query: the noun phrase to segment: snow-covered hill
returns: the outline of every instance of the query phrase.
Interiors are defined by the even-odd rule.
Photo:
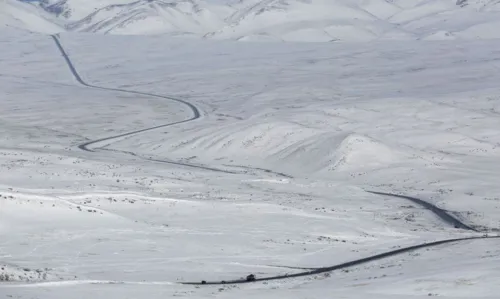
[[[40,30],[38,25],[39,16],[31,16],[27,22],[24,16],[35,8],[43,15],[50,14],[56,23],[62,24],[66,30],[112,34],[161,34],[190,35],[207,38],[244,40],[305,41],[319,42],[338,41],[363,41],[387,39],[408,40],[479,39],[500,37],[500,1],[496,0],[301,0],[107,0],[103,1],[79,0],[30,0],[28,4],[13,0],[7,0],[4,5],[14,19],[23,19],[26,27],[31,30]]]
[[[11,27],[46,33],[52,33],[64,31],[63,27],[57,25],[58,22],[49,14],[25,3],[12,0],[7,0],[0,2],[0,28],[5,27]]]
[[[500,227],[500,129],[500,40],[428,42],[324,43],[253,43],[156,37],[61,33],[58,39],[10,28],[0,30],[0,244],[0,298],[64,299],[69,298],[115,299],[132,298],[321,299],[332,293],[336,298],[365,299],[469,298],[492,299],[500,292],[500,239],[466,241],[425,248],[323,274],[248,284],[193,287],[179,282],[236,279],[253,273],[258,278],[303,272],[303,268],[316,268],[334,265],[419,244],[458,237],[496,235]],[[434,210],[405,198],[369,193],[364,190],[406,194],[427,201],[480,231],[474,233],[442,219]],[[77,74],[86,82],[104,88],[91,88],[79,83]],[[83,143],[93,152],[81,151]]]
[[[493,1],[483,3],[477,2],[459,5],[455,2],[447,0],[425,1],[345,0],[314,0],[308,1],[290,0],[280,1],[260,1],[255,5],[238,11],[234,18],[230,19],[227,26],[214,33],[213,37],[252,39],[260,39],[263,35],[275,39],[289,41],[313,41],[362,40],[387,39],[470,38],[497,37],[495,28],[498,28],[498,12],[492,11],[498,8]]]

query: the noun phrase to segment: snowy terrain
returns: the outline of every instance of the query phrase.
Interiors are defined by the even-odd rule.
[[[499,241],[493,239],[462,241],[404,253],[330,273],[251,284],[196,287],[178,283],[229,280],[253,274],[260,278],[329,266],[425,242],[497,233],[499,226],[500,105],[498,91],[500,56],[498,41],[382,42],[362,45],[245,43],[168,39],[161,37],[82,35],[61,34],[60,41],[81,78],[73,76],[53,37],[3,28],[0,43],[4,45],[0,65],[1,106],[0,133],[0,237],[0,298],[161,298],[179,296],[194,298],[319,298],[328,291],[342,298],[412,298],[433,295],[454,298],[494,298],[499,289]],[[373,194],[365,191],[379,191],[414,196],[442,208],[478,232],[454,227],[423,206],[403,198]],[[194,109],[180,101],[188,101],[201,116],[193,119]],[[123,137],[106,138],[146,129]]]
[[[324,298],[326,293],[338,298],[497,298],[500,286],[500,187],[500,41],[495,39],[496,1],[231,1],[214,1],[166,5],[167,9],[190,9],[197,4],[196,15],[211,24],[209,28],[193,15],[180,32],[223,40],[170,38],[163,35],[108,35],[63,32],[69,30],[115,33],[144,33],[153,26],[112,27],[121,22],[109,5],[121,5],[126,2],[101,1],[98,8],[76,0],[43,3],[43,7],[9,0],[0,4],[0,70],[0,298],[279,298]],[[357,18],[356,30],[347,29],[344,40],[371,41],[364,43],[282,43],[256,42],[265,31],[282,40],[322,41],[314,32],[321,26],[332,26],[345,16]],[[311,275],[242,284],[188,285],[182,283],[221,282],[247,278],[251,273],[259,279],[317,270]],[[95,16],[108,11],[111,22],[79,22],[95,10]],[[359,27],[380,25],[376,40],[360,33]],[[453,40],[425,40],[452,36],[435,34],[437,28],[453,28]],[[125,6],[133,16],[138,11],[149,15],[141,1]],[[357,263],[331,271],[324,268],[352,261]],[[324,21],[316,20],[330,14],[334,4],[338,16]],[[433,245],[429,242],[487,236]],[[395,253],[399,249],[421,245],[426,247]],[[388,255],[368,261],[359,260],[379,254]],[[171,32],[161,24],[153,32]],[[298,32],[307,23],[315,30]],[[53,36],[23,30],[60,34]]]
[[[162,34],[198,37],[216,39],[232,39],[246,41],[280,41],[325,42],[386,40],[416,40],[485,39],[500,38],[500,2],[496,0],[309,0],[129,0],[107,0],[101,1],[79,0],[27,0],[23,3],[18,0],[3,0],[3,10],[10,14],[7,19],[0,17],[0,22],[19,28],[26,28],[33,31],[78,31],[111,34]],[[36,22],[22,22],[36,10]]]
[[[0,29],[7,27],[17,28],[29,30],[37,32],[47,33],[51,33],[63,31],[63,27],[56,23],[50,14],[28,4],[17,1],[6,0],[8,1],[0,1]]]

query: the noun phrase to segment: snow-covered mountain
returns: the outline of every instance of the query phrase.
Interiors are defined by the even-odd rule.
[[[32,0],[24,3],[14,0],[7,0],[4,4],[10,11],[22,4],[23,8],[12,14],[16,18],[35,8],[40,14],[49,15],[53,23],[58,24],[66,30],[112,34],[183,34],[215,39],[298,41],[362,41],[384,39],[414,40],[419,39],[461,39],[494,38],[500,37],[500,0],[303,0],[107,0],[103,1],[91,0]]]
[[[491,36],[498,27],[499,13],[491,11],[500,7],[493,5],[500,1],[478,2],[471,3],[450,1],[436,0],[432,1],[384,0],[314,0],[307,1],[294,0],[269,1],[259,1],[253,6],[239,10],[223,29],[211,34],[215,37],[228,38],[258,39],[264,35],[274,39],[301,41],[307,40],[314,41],[391,39],[419,39],[465,37],[482,37]],[[483,24],[482,32],[467,32],[479,24]]]
[[[30,30],[39,32],[48,33],[63,31],[64,30],[62,26],[58,25],[57,18],[55,21],[52,15],[25,3],[11,0],[0,1],[0,28],[5,26]]]

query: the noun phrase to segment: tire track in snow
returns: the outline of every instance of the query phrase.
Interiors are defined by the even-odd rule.
[[[284,172],[279,172],[263,168],[257,167],[246,166],[240,165],[235,165],[223,164],[224,166],[231,167],[246,169],[251,170],[255,170],[262,171],[266,173],[275,174],[273,175],[284,177],[289,179],[293,179],[294,177],[290,175],[283,173]]]
[[[141,95],[146,96],[164,99],[180,103],[186,106],[191,110],[192,114],[190,118],[180,121],[165,124],[120,134],[89,141],[78,145],[78,149],[89,152],[96,152],[96,149],[92,149],[91,146],[102,142],[111,141],[121,138],[172,126],[197,120],[202,117],[198,108],[194,105],[181,99],[150,93],[124,89],[103,87],[87,83],[82,79],[60,41],[58,35],[50,35],[63,57],[72,74],[79,84],[90,88],[102,90]],[[133,156],[146,160],[154,162],[163,163],[181,166],[201,169],[206,170],[234,174],[238,174],[238,172],[231,171],[187,163],[177,162],[166,160],[155,159],[144,157],[134,153],[125,151],[113,150],[127,154],[133,154]]]

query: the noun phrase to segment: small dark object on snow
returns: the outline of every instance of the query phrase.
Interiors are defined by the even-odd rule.
[[[200,283],[205,284],[207,283],[205,280],[201,280],[203,281]]]
[[[255,281],[256,279],[255,275],[253,274],[251,274],[246,277],[246,281],[251,282],[251,281]]]
[[[221,281],[222,284],[226,284],[226,281]]]

